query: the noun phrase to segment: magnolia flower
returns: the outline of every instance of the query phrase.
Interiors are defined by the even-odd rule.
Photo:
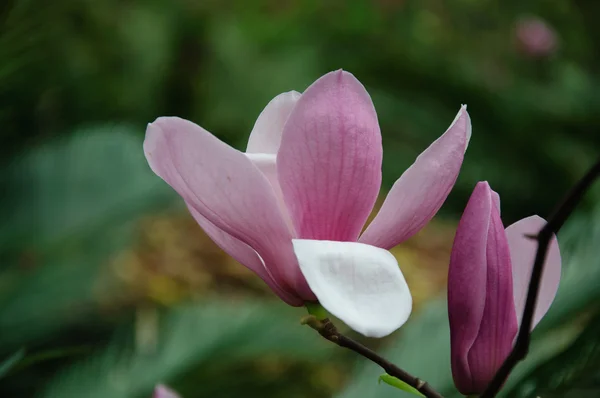
[[[525,236],[538,233],[546,222],[538,216],[530,216],[515,223],[504,229],[500,216],[500,203],[498,194],[491,190],[487,182],[479,182],[475,188],[458,226],[450,261],[448,288],[448,304],[451,338],[451,363],[454,382],[459,391],[465,395],[482,393],[512,349],[522,316],[537,245],[536,241]],[[553,236],[546,261],[532,327],[536,326],[548,310],[556,294],[561,275],[561,260],[557,239]]]
[[[155,388],[153,395],[153,398],[179,398],[179,395],[167,387],[163,385],[157,385]]]
[[[143,149],[152,170],[174,188],[184,199],[190,212],[204,230],[221,248],[264,280],[281,299],[294,307],[317,301],[327,310],[357,331],[367,336],[380,337],[389,334],[405,322],[412,308],[412,298],[396,260],[388,250],[418,232],[437,212],[455,183],[471,133],[470,119],[463,106],[449,129],[425,151],[394,185],[377,216],[361,236],[361,231],[376,201],[381,181],[382,145],[376,110],[367,91],[352,74],[340,70],[326,74],[315,82],[302,94],[293,91],[276,96],[260,114],[250,135],[246,153],[234,149],[194,123],[175,117],[161,117],[148,126]]]

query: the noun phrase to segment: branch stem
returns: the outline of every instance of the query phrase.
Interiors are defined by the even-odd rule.
[[[382,357],[371,349],[348,337],[339,332],[335,326],[329,319],[319,320],[312,316],[308,316],[303,319],[303,323],[308,325],[319,332],[321,336],[339,346],[350,350],[366,358],[380,366],[388,375],[395,377],[414,388],[428,398],[444,398],[441,394],[435,390],[426,382],[410,374]]]

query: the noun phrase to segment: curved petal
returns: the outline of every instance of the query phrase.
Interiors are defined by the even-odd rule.
[[[457,228],[450,259],[448,281],[448,311],[450,327],[451,347],[451,361],[453,377],[457,388],[464,394],[472,393],[472,375],[468,359],[468,354],[478,335],[485,308],[487,272],[487,245],[492,206],[492,192],[487,182],[480,182],[476,186],[470,198]]]
[[[385,200],[379,212],[358,241],[387,249],[390,249],[413,235],[426,225],[438,211],[446,199],[457,179],[471,134],[471,121],[464,105],[446,132],[421,153],[412,166],[396,181]]]
[[[368,337],[383,337],[393,332],[405,323],[409,316],[412,308],[412,298],[405,280],[393,255],[388,251],[368,245],[352,242],[293,239],[294,249],[303,273],[322,306],[353,329]]]
[[[260,257],[251,247],[227,233],[217,227],[192,207],[188,205],[188,209],[195,220],[205,232],[220,248],[237,261],[257,274],[283,301],[292,306],[300,306],[304,305],[304,301],[296,295],[294,291],[287,291],[281,287],[269,272]]]
[[[271,185],[275,195],[280,212],[286,224],[292,233],[292,235],[295,235],[293,223],[288,212],[278,180],[276,160],[276,155],[259,153],[246,153],[246,155],[253,163],[265,176]]]
[[[518,331],[518,326],[513,297],[513,287],[510,254],[508,244],[500,216],[495,203],[493,203],[487,236],[486,253],[487,266],[485,308],[478,331],[477,337],[470,349],[468,355],[468,360],[472,382],[470,394],[483,392],[512,349],[514,338]]]
[[[537,248],[537,242],[533,239],[525,237],[525,235],[537,235],[547,222],[539,216],[535,215],[521,220],[505,228],[510,250],[513,272],[514,298],[518,319],[520,324],[524,308],[532,269]],[[557,292],[561,275],[561,256],[556,236],[553,236],[549,246],[542,276],[532,327],[535,327],[546,313],[551,305]]]
[[[291,241],[291,234],[278,210],[275,196],[273,190],[265,177],[244,154],[230,147],[200,127],[186,120],[173,117],[158,119],[148,127],[143,147],[151,169],[176,190],[191,207],[217,227],[254,249],[269,267],[269,271],[275,280],[287,291],[295,291],[297,296],[307,300],[314,296],[303,278],[295,258]]]
[[[315,82],[303,93],[285,125],[277,160],[279,180],[286,204],[299,238],[344,241],[355,241],[372,209],[380,188],[382,151],[380,131],[375,110],[370,97],[360,82],[351,74],[340,70],[326,74]]]
[[[499,215],[500,214],[501,216],[501,207],[499,194],[494,191],[492,191],[492,200],[497,209]]]
[[[290,91],[277,96],[268,103],[257,119],[250,135],[246,151],[248,153],[277,154],[280,145],[283,128],[290,114],[302,94],[295,91]]]
[[[153,395],[153,398],[179,398],[179,395],[175,393],[175,392],[163,385],[157,385],[155,388]]]

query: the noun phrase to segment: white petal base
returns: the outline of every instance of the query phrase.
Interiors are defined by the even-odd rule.
[[[405,323],[409,316],[412,308],[412,298],[405,280],[394,257],[389,251],[370,245],[352,242],[293,239],[294,250],[304,277],[324,308],[356,331],[368,337],[383,337],[393,332]]]

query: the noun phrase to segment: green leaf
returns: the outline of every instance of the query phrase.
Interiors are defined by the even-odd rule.
[[[600,342],[597,338],[600,334],[600,313],[597,313],[577,339],[568,348],[540,366],[534,369],[521,380],[519,384],[510,391],[507,396],[518,398],[535,398],[539,396],[546,398],[600,396],[600,384],[598,383],[600,375]]]
[[[10,371],[24,358],[25,354],[25,349],[20,349],[4,361],[0,363],[0,379],[6,375]]]
[[[108,348],[87,360],[77,363],[56,377],[40,397],[47,398],[84,396],[88,398],[125,398],[149,395],[154,385],[160,382],[168,383],[181,376],[196,369],[202,374],[219,367],[223,360],[233,363],[274,355],[283,356],[293,356],[294,360],[318,361],[328,357],[335,346],[323,340],[313,330],[299,325],[297,314],[281,303],[265,304],[238,302],[234,305],[217,302],[209,302],[199,306],[186,306],[169,311],[165,314],[157,313],[157,322],[151,321],[147,325],[137,324],[135,330],[139,340],[140,333],[146,335],[145,343],[138,343],[134,349],[127,349],[128,334],[119,334]],[[218,371],[224,385],[236,382],[225,372]],[[203,384],[196,376],[196,386]]]
[[[409,385],[401,380],[395,377],[391,376],[387,374],[383,374],[379,376],[378,382],[382,381],[387,384],[394,387],[399,389],[421,397],[426,397],[413,387]]]
[[[14,163],[0,176],[0,185],[8,194],[5,199],[9,202],[0,208],[0,215],[4,221],[0,226],[0,251],[20,252],[24,250],[37,254],[66,241],[80,240],[117,223],[121,224],[171,200],[175,197],[171,189],[151,172],[143,155],[141,131],[129,126],[119,126],[90,128],[77,131],[72,135],[39,147]]]
[[[0,348],[25,345],[77,322],[85,322],[98,300],[96,287],[107,258],[116,251],[130,243],[135,222],[139,216],[171,202],[175,197],[171,189],[151,172],[144,157],[140,132],[130,126],[108,126],[80,130],[73,135],[41,146],[18,160],[0,175],[0,184],[10,205],[0,206],[0,216],[4,221],[0,226],[0,252],[5,260],[0,277]],[[24,267],[9,266],[24,263],[28,265]],[[114,287],[107,282],[106,289]]]

